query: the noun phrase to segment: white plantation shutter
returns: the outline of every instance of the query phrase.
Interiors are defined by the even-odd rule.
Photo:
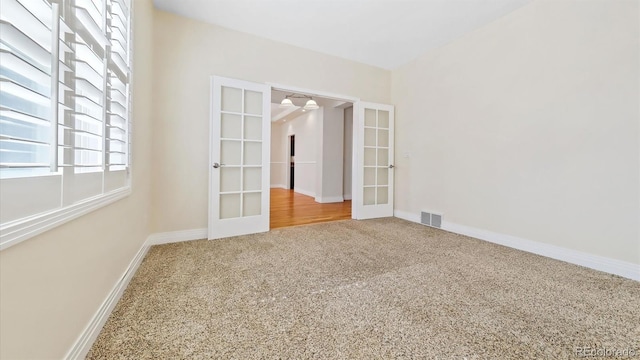
[[[26,175],[45,174],[50,172],[52,147],[52,82],[52,8],[47,2],[35,0],[20,1],[14,0],[2,0],[0,4],[0,66],[0,177],[5,178],[18,177]]]
[[[74,97],[75,102],[72,127],[69,131],[70,135],[67,139],[70,147],[75,152],[67,157],[73,160],[73,166],[76,173],[102,171],[103,163],[104,107],[104,78],[102,62],[99,56],[95,54],[80,36],[76,34],[75,69],[75,79],[74,84],[75,88]]]
[[[128,160],[128,147],[126,146],[128,139],[128,123],[128,99],[126,95],[126,86],[117,76],[111,75],[110,79],[112,86],[110,93],[108,121],[107,146],[107,163],[110,171],[123,170],[126,168]],[[125,89],[124,93],[118,89]]]
[[[108,64],[109,94],[109,105],[107,123],[107,154],[106,161],[109,171],[125,170],[128,164],[129,156],[128,146],[130,130],[129,111],[129,93],[130,69],[129,56],[130,32],[129,28],[130,20],[129,2],[124,0],[109,0],[110,6],[110,16],[108,20],[110,51]]]
[[[74,91],[73,95],[74,107],[71,126],[65,139],[67,147],[73,153],[65,154],[65,164],[71,164],[75,173],[102,172],[104,163],[105,93],[105,63],[107,41],[104,29],[106,7],[102,0],[76,0],[73,8],[75,33],[73,37],[74,57]],[[96,188],[94,192],[101,191]]]
[[[36,222],[47,223],[46,219],[62,212],[66,214],[76,209],[94,208],[89,205],[127,193],[129,188],[130,140],[130,86],[131,2],[127,0],[0,0],[0,198],[0,249],[43,230],[31,226]]]

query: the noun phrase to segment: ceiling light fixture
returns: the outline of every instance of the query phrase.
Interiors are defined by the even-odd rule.
[[[294,105],[292,101],[287,97],[284,99],[283,99],[279,106],[280,108],[284,108],[293,107]]]
[[[304,107],[305,110],[314,110],[319,108],[318,104],[311,98],[306,102],[306,103]]]
[[[296,106],[292,101],[292,99],[308,99],[304,105],[303,110],[314,110],[320,108],[316,102],[312,97],[307,95],[302,95],[292,94],[290,95],[286,95],[284,99],[281,102],[279,106],[281,108],[288,108]]]

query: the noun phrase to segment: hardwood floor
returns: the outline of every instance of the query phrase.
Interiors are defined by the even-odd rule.
[[[339,203],[317,203],[312,197],[296,193],[292,190],[272,188],[270,194],[270,228],[272,229],[297,225],[317,223],[347,219],[351,219],[351,201],[349,200]]]

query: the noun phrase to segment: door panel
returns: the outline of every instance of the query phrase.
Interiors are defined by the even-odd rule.
[[[394,131],[394,111],[393,106],[389,105],[364,102],[358,102],[354,109],[357,113],[356,121],[354,121],[354,133],[357,134],[355,141],[356,147],[354,172],[353,217],[357,219],[363,219],[393,216],[393,187]]]
[[[266,85],[213,76],[212,83],[211,141],[209,228],[209,239],[214,239],[232,236],[269,231],[269,193],[270,109],[270,87]]]

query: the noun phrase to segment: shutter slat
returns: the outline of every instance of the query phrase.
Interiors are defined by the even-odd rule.
[[[0,116],[5,117],[9,117],[16,120],[32,123],[38,125],[50,125],[50,120],[43,118],[35,116],[8,108],[4,107],[0,107]]]
[[[3,35],[0,38],[1,43],[6,46],[4,49],[9,49],[15,54],[21,57],[26,61],[39,68],[49,74],[51,70],[51,55],[49,51],[41,46],[34,40],[32,39],[13,25],[1,19],[0,24],[0,33]]]
[[[0,4],[0,20],[11,23],[22,32],[40,46],[51,52],[51,37],[47,35],[51,35],[51,8],[48,9],[49,15],[48,20],[45,15],[41,18],[28,9],[25,5],[29,6],[32,10],[37,11],[37,4],[43,4],[41,0],[35,0],[20,2],[13,0],[3,0]]]
[[[39,163],[0,163],[0,168],[49,168],[50,166],[49,164]]]
[[[50,97],[41,93],[37,92],[32,89],[14,81],[15,80],[4,78],[0,78],[0,93],[4,93],[6,95],[12,95],[29,101],[44,106],[50,105]]]
[[[87,130],[74,129],[70,131],[74,133],[75,134],[84,134],[96,137],[97,138],[102,138],[102,133],[101,131],[99,132],[96,131],[94,132]],[[76,148],[78,148],[77,145]]]
[[[124,64],[123,63],[120,59],[121,64],[120,65],[116,64],[114,58],[118,58],[119,56],[117,57],[112,54],[112,55],[109,60],[108,65],[109,70],[111,73],[111,79],[117,79],[120,83],[124,84],[128,83],[128,77],[124,70],[119,67]]]
[[[17,81],[22,79],[22,83],[27,82],[32,83],[39,92],[45,93],[50,92],[51,81],[51,77],[48,73],[26,61],[15,54],[7,50],[0,50],[0,76],[12,79]]]
[[[82,33],[87,33],[94,42],[103,50],[108,44],[108,40],[105,34],[100,27],[94,20],[86,9],[82,7],[76,7],[75,10],[76,18],[82,26],[82,28],[77,30]]]
[[[83,112],[71,111],[73,112],[69,112],[77,118],[77,116],[85,116],[94,120],[98,122],[102,123],[103,120],[92,116],[89,114]]]
[[[7,141],[11,141],[15,142],[28,144],[49,145],[49,142],[46,142],[40,141],[24,138],[15,137],[4,135],[0,135],[0,140]]]
[[[89,15],[98,28],[102,30],[102,10],[98,8],[98,6],[91,0],[75,0],[75,6],[82,9],[86,10]]]

